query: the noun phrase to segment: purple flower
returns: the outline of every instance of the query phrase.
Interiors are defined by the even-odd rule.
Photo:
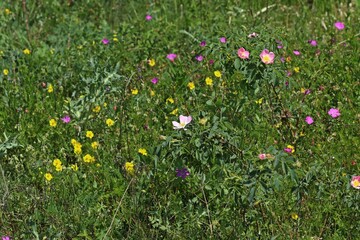
[[[332,118],[336,118],[340,116],[341,115],[339,109],[333,108],[331,108],[328,112],[328,113]]]
[[[150,15],[146,15],[145,19],[147,20],[145,21],[151,21],[152,20],[152,16]]]
[[[280,60],[283,64],[285,62],[285,58],[283,57],[281,57]]]
[[[176,169],[176,176],[179,177],[183,178],[184,179],[191,174],[190,173],[187,169],[188,168],[183,168],[181,169]]]
[[[311,93],[311,90],[310,89],[306,89],[304,92],[305,95],[307,95]]]
[[[210,65],[214,64],[214,60],[212,59],[210,59],[209,62]]]
[[[177,56],[176,54],[172,53],[171,53],[167,55],[167,57],[171,62],[175,62],[174,61]]]
[[[335,22],[334,25],[338,30],[343,30],[345,27],[344,23],[340,22]]]
[[[201,61],[203,60],[203,56],[201,55],[199,55],[195,57],[196,60],[200,62]]]
[[[294,50],[293,53],[298,56],[299,55],[301,54],[300,51],[296,50]]]
[[[278,49],[282,49],[284,47],[282,45],[278,45],[277,47]]]
[[[157,84],[158,82],[158,77],[157,79],[156,77],[151,80],[151,81],[153,84]]]
[[[8,236],[2,236],[2,240],[10,240],[10,237]]]
[[[206,46],[206,41],[202,41],[200,44],[201,48],[202,47]]]
[[[314,122],[313,118],[311,116],[307,116],[305,119],[305,122],[310,125]]]
[[[308,40],[308,43],[313,46],[317,46],[317,41],[315,40]]]
[[[221,37],[220,40],[221,43],[226,43],[227,41],[228,40],[224,37]]]
[[[106,45],[109,43],[109,40],[105,38],[103,40],[102,38],[102,42],[105,46]]]
[[[62,119],[61,117],[62,122],[66,124],[70,122],[71,120],[70,116],[69,115],[65,115]]]

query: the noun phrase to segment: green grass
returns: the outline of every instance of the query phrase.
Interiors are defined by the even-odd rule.
[[[358,226],[360,191],[351,186],[352,177],[360,175],[359,104],[360,100],[359,75],[359,4],[354,1],[219,1],[192,0],[151,1],[8,1],[0,2],[0,128],[3,133],[0,137],[0,234],[15,239],[358,239],[360,235]],[[175,130],[171,121],[179,121],[179,115],[191,116],[192,120],[185,129]],[[263,64],[259,56],[265,48],[275,53],[274,64]],[[248,60],[240,59],[237,53],[242,46],[251,53]],[[176,169],[188,169],[189,175],[184,179],[176,175]],[[332,108],[339,109],[341,115],[333,119],[327,112]],[[334,25],[338,20],[346,25],[343,30],[336,29]],[[166,56],[171,53],[178,54],[173,63]],[[296,150],[292,153],[284,151],[289,144]],[[61,120],[67,114],[72,120],[67,124]],[[314,119],[313,125],[305,122],[307,115]],[[54,159],[61,160],[61,166],[54,166]],[[317,47],[307,43],[312,39],[317,41]],[[212,78],[212,86],[206,84],[205,78]],[[144,20],[147,13],[154,18],[150,21]],[[220,43],[220,37],[226,37],[227,43]],[[258,34],[254,39],[247,36],[254,32]],[[258,154],[266,154],[266,159],[261,160]],[[108,44],[101,43],[104,38],[110,39]],[[151,59],[155,60],[155,66],[148,65]],[[203,61],[195,60],[200,55],[204,57]],[[92,131],[94,135],[91,139],[87,131]],[[107,125],[108,118],[115,122]],[[199,46],[204,40],[207,46]]]

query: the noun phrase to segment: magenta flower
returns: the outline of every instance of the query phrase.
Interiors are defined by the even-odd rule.
[[[242,59],[249,59],[249,51],[246,51],[243,47],[237,50],[239,51],[237,52],[238,56]]]
[[[200,62],[201,61],[203,61],[203,56],[201,55],[199,55],[195,57],[196,60]]]
[[[172,53],[171,53],[167,55],[167,57],[171,62],[175,62],[174,61],[177,56],[176,54]]]
[[[308,40],[308,43],[313,46],[317,46],[317,41],[315,40]]]
[[[353,176],[351,182],[351,186],[357,189],[360,189],[360,176]]]
[[[261,52],[260,57],[261,59],[264,64],[272,64],[274,62],[275,54],[273,52],[269,52],[269,50],[265,49]]]
[[[147,20],[145,21],[151,21],[152,20],[152,16],[150,15],[146,15],[145,19]]]
[[[332,118],[336,118],[340,116],[341,115],[339,109],[333,108],[331,108],[328,112],[328,113]]]
[[[179,177],[183,178],[184,179],[191,174],[190,173],[187,169],[188,168],[183,168],[181,169],[176,169],[176,176]]]
[[[301,54],[300,51],[296,50],[294,50],[293,53],[298,56],[299,55]]]
[[[228,40],[224,37],[221,37],[220,40],[221,43],[226,43],[227,41]]]
[[[105,38],[103,40],[102,38],[102,42],[105,46],[106,45],[109,43],[109,40]]]
[[[10,240],[10,237],[8,236],[2,236],[2,240]]]
[[[311,116],[307,116],[305,119],[305,122],[310,125],[314,122],[313,118]]]
[[[69,115],[65,115],[62,119],[61,117],[62,122],[67,124],[68,123],[72,120],[71,119]]]
[[[343,30],[345,27],[344,23],[342,22],[335,22],[334,25],[338,30]]]
[[[151,80],[151,81],[153,84],[157,84],[158,82],[158,77],[157,79],[156,77]]]
[[[206,46],[206,41],[202,41],[200,44],[201,48],[202,47]]]
[[[187,124],[188,124],[192,121],[192,117],[190,116],[186,116],[180,115],[179,119],[180,121],[181,122],[172,121],[173,127],[173,129],[179,130],[177,129],[183,129],[187,130],[185,128]]]
[[[209,62],[210,65],[214,64],[215,61],[212,59],[210,59]]]
[[[259,153],[258,157],[261,161],[262,160],[266,159],[266,154],[264,153],[260,154]]]
[[[311,93],[311,90],[310,89],[306,89],[304,92],[305,95],[307,95]]]

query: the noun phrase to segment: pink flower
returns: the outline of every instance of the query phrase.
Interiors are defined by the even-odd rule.
[[[212,59],[210,59],[209,62],[210,65],[214,64],[215,61]]]
[[[151,21],[152,20],[152,16],[150,15],[146,15],[145,19],[147,20],[145,21]]]
[[[196,60],[200,62],[201,61],[203,60],[203,56],[201,55],[199,55],[195,57]]]
[[[254,32],[250,34],[249,33],[248,38],[254,38],[258,36],[258,34]]]
[[[60,119],[64,122],[62,123],[66,123],[66,124],[70,122],[71,120],[70,116],[66,115],[62,118]]]
[[[294,50],[293,53],[298,56],[299,55],[301,54],[300,51],[296,50]]]
[[[238,53],[238,56],[242,59],[249,59],[249,51],[246,51],[243,47],[239,49],[237,53]]]
[[[275,54],[273,52],[269,52],[269,50],[265,49],[261,52],[260,57],[263,63],[268,64],[272,64],[274,62]]]
[[[328,112],[328,113],[332,118],[336,118],[340,116],[341,115],[339,109],[331,108]]]
[[[344,23],[340,22],[335,22],[334,25],[338,30],[343,30],[345,27]]]
[[[156,77],[151,80],[151,81],[153,84],[157,84],[158,82],[158,77],[157,79]]]
[[[172,53],[171,53],[167,55],[167,57],[171,62],[175,62],[174,61],[177,56],[176,54]]]
[[[305,95],[307,95],[311,93],[311,90],[310,89],[306,89],[304,92]]]
[[[206,46],[206,41],[202,41],[200,44],[201,48],[202,47]]]
[[[360,189],[360,176],[353,176],[351,182],[351,186],[357,189]]]
[[[109,40],[105,38],[103,40],[102,38],[102,42],[105,46],[106,45],[109,43]]]
[[[308,43],[313,46],[317,46],[317,41],[315,40],[308,40]]]
[[[173,127],[173,129],[177,129],[175,130],[181,129],[185,129],[186,131],[185,126],[188,124],[192,121],[192,117],[190,116],[186,116],[180,115],[179,119],[180,121],[181,122],[172,121]]]
[[[266,159],[266,154],[264,153],[260,154],[259,153],[258,157],[261,161],[262,160]]]
[[[224,37],[221,37],[220,40],[221,43],[226,43],[227,41],[228,40]]]
[[[314,122],[313,118],[311,116],[307,116],[305,119],[305,122],[310,125]]]

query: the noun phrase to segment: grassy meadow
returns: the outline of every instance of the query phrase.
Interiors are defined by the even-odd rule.
[[[360,239],[360,29],[360,1],[282,0],[271,1],[211,0],[128,1],[102,0],[2,0],[0,4],[0,232],[1,240],[20,239],[289,239]]]

